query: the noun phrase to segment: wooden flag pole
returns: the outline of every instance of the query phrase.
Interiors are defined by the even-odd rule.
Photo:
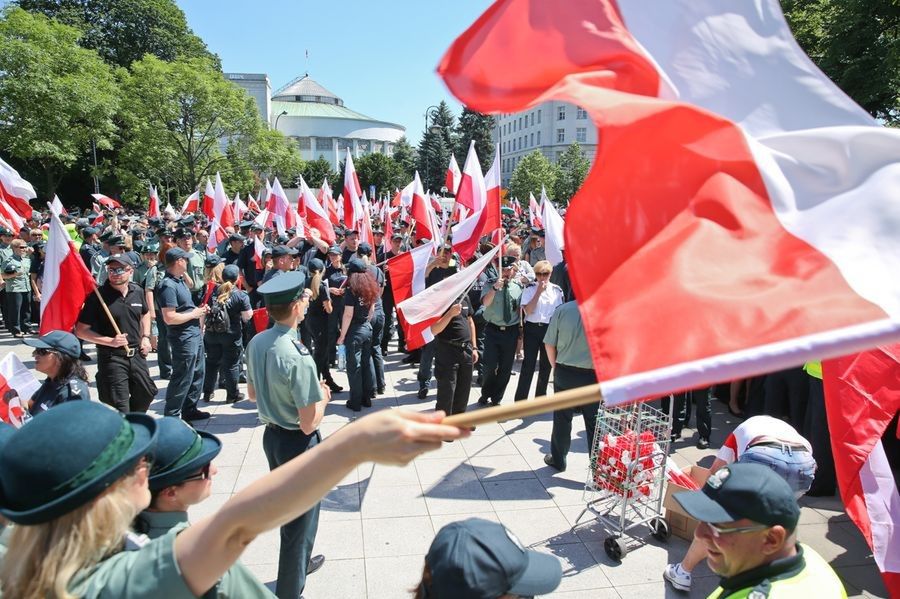
[[[462,428],[495,422],[503,420],[517,419],[562,409],[577,407],[603,400],[599,383],[565,391],[551,395],[505,405],[497,406],[454,415],[445,418],[441,423]]]
[[[101,305],[109,320],[112,325],[117,336],[122,334],[108,307],[101,295],[98,288],[95,284],[94,291]]]

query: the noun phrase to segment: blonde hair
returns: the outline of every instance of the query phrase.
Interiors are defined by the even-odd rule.
[[[78,572],[91,568],[122,549],[125,535],[138,512],[129,497],[129,486],[133,484],[133,474],[118,481],[95,500],[47,523],[35,525],[13,525],[9,545],[12,550],[7,553],[0,568],[0,587],[4,596],[28,599],[41,599],[48,597],[76,599],[67,589]]]
[[[541,271],[552,272],[553,267],[551,263],[547,260],[541,260],[534,264],[533,268],[535,272]]]
[[[230,298],[234,288],[234,283],[229,281],[225,281],[220,284],[218,290],[216,301],[220,304],[225,304]]]
[[[312,277],[309,287],[311,291],[311,300],[317,300],[321,288],[321,284],[323,276],[323,271],[315,271],[315,273]]]
[[[223,283],[222,274],[225,264],[220,262],[220,263],[213,267],[206,267],[205,272],[205,278],[206,282],[213,281],[218,284]]]

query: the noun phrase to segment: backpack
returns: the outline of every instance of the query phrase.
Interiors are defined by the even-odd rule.
[[[211,303],[210,309],[206,316],[205,322],[206,330],[210,332],[219,333],[225,333],[230,331],[230,319],[226,307],[227,302],[223,303],[213,300]]]

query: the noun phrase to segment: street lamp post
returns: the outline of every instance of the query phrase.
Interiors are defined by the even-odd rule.
[[[276,116],[275,124],[274,125],[274,129],[277,130],[278,126],[278,122],[281,117],[286,115],[289,113],[285,110],[283,110],[280,114]]]
[[[439,112],[439,106],[433,105],[427,108],[424,114],[425,124],[425,132],[428,133],[437,134],[441,132],[441,127],[433,124],[429,127],[429,119],[433,119]],[[431,162],[429,159],[425,166],[430,169],[431,167]],[[430,173],[426,173],[426,180],[427,178]]]

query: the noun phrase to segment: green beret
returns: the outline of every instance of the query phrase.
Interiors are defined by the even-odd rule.
[[[306,280],[304,273],[297,271],[289,271],[275,275],[268,281],[259,286],[257,290],[263,296],[267,306],[283,304],[287,304],[297,300],[302,295]]]

